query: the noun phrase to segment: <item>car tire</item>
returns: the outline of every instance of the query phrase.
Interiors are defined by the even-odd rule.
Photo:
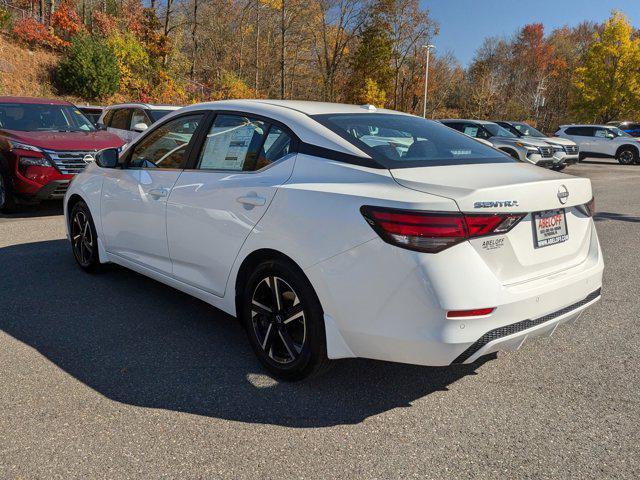
[[[630,165],[638,162],[638,150],[633,147],[628,146],[626,147],[621,147],[616,154],[616,158],[620,164],[625,165]]]
[[[12,194],[9,181],[6,175],[2,172],[0,172],[0,212],[5,213],[11,213],[15,211],[16,205],[15,200]]]
[[[77,263],[85,272],[94,273],[100,270],[101,266],[99,259],[98,248],[98,239],[95,225],[88,207],[84,201],[79,201],[72,207],[70,218],[70,233],[72,252]]]
[[[564,164],[560,165],[554,166],[553,165],[552,170],[560,172],[566,168],[566,165]]]
[[[287,381],[296,381],[325,371],[330,363],[327,357],[323,310],[311,284],[298,267],[285,260],[275,259],[262,262],[249,275],[241,297],[241,319],[247,333],[249,341],[256,355],[264,367],[276,378]]]

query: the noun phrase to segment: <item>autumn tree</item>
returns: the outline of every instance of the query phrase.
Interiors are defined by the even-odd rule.
[[[388,31],[375,15],[359,34],[360,41],[350,60],[350,70],[346,100],[358,103],[369,103],[384,107],[388,93],[392,91],[393,77],[393,71],[391,66],[392,54],[392,43]],[[372,101],[375,97],[376,102]]]
[[[583,66],[576,69],[574,82],[576,93],[573,109],[577,116],[587,121],[604,122],[640,113],[640,39],[634,36],[632,28],[627,19],[620,12],[614,12],[604,26],[602,33],[596,35],[586,54]]]

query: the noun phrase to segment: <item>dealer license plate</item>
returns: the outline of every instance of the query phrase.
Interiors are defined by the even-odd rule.
[[[564,209],[551,210],[533,213],[534,227],[535,247],[539,248],[564,242],[568,240],[568,233],[566,219],[566,215]]]

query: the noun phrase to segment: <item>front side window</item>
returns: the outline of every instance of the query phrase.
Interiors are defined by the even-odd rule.
[[[143,110],[139,109],[134,109],[131,118],[129,130],[133,130],[137,124],[144,124],[148,126],[150,122],[149,122],[147,117]]]
[[[607,129],[608,131],[617,137],[630,137],[632,136],[619,128],[615,127]]]
[[[611,130],[613,129],[604,129],[600,128],[602,129],[595,129],[595,133],[594,136],[598,138],[610,138],[615,136],[615,133]]]
[[[95,125],[73,105],[43,104],[0,103],[0,128],[9,130],[24,131],[79,132],[95,131]]]
[[[199,169],[207,170],[252,171],[257,169],[262,156],[263,139],[267,125],[262,121],[243,116],[223,114],[217,115],[211,128],[206,137],[200,156],[198,164]]]
[[[202,118],[202,114],[195,114],[176,118],[155,129],[147,135],[134,147],[128,164],[130,168],[165,168],[176,169],[183,168],[188,146]]]
[[[517,161],[496,151],[496,150],[436,122],[409,115],[377,113],[363,113],[361,114],[329,114],[312,116],[317,121],[344,138],[386,167],[390,168],[487,163],[512,163]],[[383,136],[371,133],[389,128],[394,131],[394,136]],[[368,135],[361,135],[357,132],[368,132]]]
[[[506,129],[497,124],[493,123],[488,123],[483,125],[486,130],[493,136],[505,137],[510,138],[517,138],[517,135],[515,135]]]
[[[547,137],[543,133],[529,125],[525,123],[514,123],[515,127],[522,136],[539,137],[537,138]]]
[[[116,109],[114,112],[109,125],[112,128],[123,130],[128,130],[129,124],[129,119],[131,110],[127,108],[122,108],[120,109]]]

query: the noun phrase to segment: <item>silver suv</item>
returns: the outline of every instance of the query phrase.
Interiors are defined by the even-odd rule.
[[[471,137],[489,141],[496,148],[523,162],[528,162],[542,167],[553,168],[557,161],[554,157],[554,147],[543,141],[533,138],[522,138],[518,136],[494,122],[480,120],[458,119],[445,119],[440,122]]]
[[[567,138],[555,137],[550,137],[524,122],[506,121],[497,121],[496,123],[522,138],[535,138],[546,142],[554,147],[554,157],[559,161],[552,167],[556,170],[563,170],[566,166],[578,163],[579,159],[579,147],[575,142]]]

